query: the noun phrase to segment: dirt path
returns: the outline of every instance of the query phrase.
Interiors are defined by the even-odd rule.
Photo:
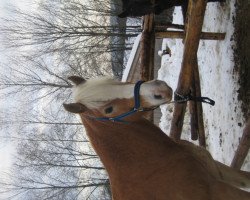
[[[242,109],[244,113],[244,117],[246,118],[250,117],[250,0],[236,0],[236,7],[235,30],[235,38],[236,42],[235,53],[234,51],[236,65],[235,70],[239,73],[240,77],[239,81],[240,85],[239,93],[238,98],[243,101]]]

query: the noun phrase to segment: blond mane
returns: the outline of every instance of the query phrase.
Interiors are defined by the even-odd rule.
[[[73,89],[73,94],[75,101],[83,104],[89,108],[93,109],[98,108],[103,105],[107,102],[114,99],[130,98],[133,97],[133,86],[132,84],[128,84],[122,83],[113,79],[109,77],[103,77],[101,78],[100,78],[88,80],[84,83],[77,86]]]

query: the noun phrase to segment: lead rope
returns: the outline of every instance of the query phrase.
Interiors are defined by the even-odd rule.
[[[174,102],[179,103],[183,103],[189,101],[193,101],[205,103],[209,104],[213,106],[215,105],[215,101],[207,97],[195,97],[191,95],[191,91],[188,95],[182,95],[176,92],[174,94]]]

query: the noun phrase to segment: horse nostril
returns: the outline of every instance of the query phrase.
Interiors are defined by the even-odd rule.
[[[154,98],[159,100],[163,98],[162,95],[154,95]]]

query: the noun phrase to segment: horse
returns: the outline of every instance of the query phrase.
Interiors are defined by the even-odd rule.
[[[249,193],[238,188],[245,187],[250,187],[250,177],[249,173],[231,168],[219,162],[214,160],[207,150],[201,147],[195,145],[187,141],[176,142],[169,137],[159,128],[145,118],[147,111],[154,109],[163,104],[172,102],[172,89],[163,81],[155,80],[146,82],[140,81],[135,84],[126,82],[124,83],[108,78],[102,78],[86,80],[81,77],[73,76],[68,78],[74,83],[73,95],[76,102],[63,104],[64,108],[71,113],[79,113],[87,134],[92,145],[107,171],[110,181],[113,200],[132,200],[136,199],[149,200],[164,200],[168,199],[175,200],[234,200],[238,199],[245,200],[250,200],[250,193]]]
[[[186,16],[188,4],[188,0],[156,0],[154,4],[149,0],[122,0],[122,7],[123,11],[119,14],[118,13],[118,17],[122,18],[129,17],[134,17],[141,16],[153,13],[158,15],[163,12],[163,11],[171,8],[176,6],[180,6],[182,7],[183,19],[186,19]],[[225,0],[209,0],[206,2],[225,2]]]

